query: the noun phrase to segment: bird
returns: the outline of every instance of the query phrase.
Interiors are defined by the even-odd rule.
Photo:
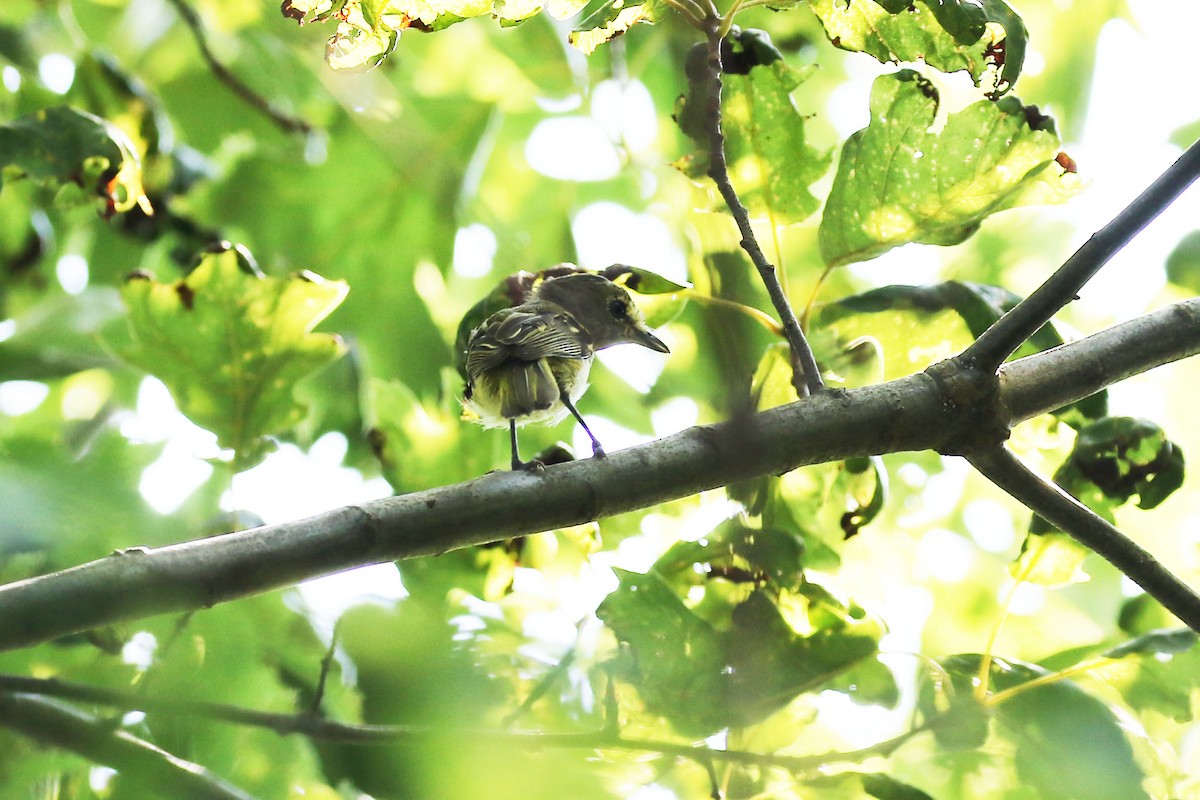
[[[594,457],[605,457],[604,449],[575,407],[587,388],[591,364],[597,351],[617,344],[634,343],[661,353],[669,353],[669,348],[648,329],[644,316],[625,289],[602,275],[580,272],[544,279],[524,303],[494,312],[470,332],[465,351],[466,384],[462,404],[484,427],[509,427],[513,471],[542,468],[540,460],[521,461],[516,428],[527,423],[555,424],[570,414],[575,417],[591,441]]]

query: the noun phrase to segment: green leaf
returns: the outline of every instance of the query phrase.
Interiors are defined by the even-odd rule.
[[[597,613],[629,649],[621,668],[623,676],[634,684],[648,709],[669,719],[676,729],[688,736],[703,736],[728,727],[744,727],[758,723],[791,702],[796,695],[819,688],[876,653],[882,626],[858,609],[847,609],[818,587],[807,584],[787,609],[805,609],[802,625],[810,632],[803,636],[783,615],[784,602],[773,600],[767,591],[751,587],[739,595],[729,595],[727,619],[712,623],[683,602],[657,570],[644,575],[617,570],[621,586],[604,601]]]
[[[196,423],[216,433],[220,446],[234,449],[241,467],[263,453],[263,437],[282,432],[302,418],[304,410],[293,394],[295,382],[338,357],[344,349],[341,340],[333,335],[312,333],[312,329],[341,303],[349,287],[307,272],[281,279],[262,277],[242,267],[237,250],[205,254],[189,276],[167,284],[142,275],[133,276],[123,288],[133,342],[119,353],[124,359],[160,378],[170,389],[181,411]]]
[[[1064,489],[1089,505],[1094,501],[1100,506],[1097,510],[1118,507],[1137,494],[1139,508],[1153,509],[1183,484],[1184,472],[1184,457],[1181,449],[1170,440],[1158,425],[1147,420],[1129,417],[1107,417],[1086,426],[1079,433],[1072,453],[1054,478]]]
[[[661,19],[668,7],[665,0],[640,0],[640,2],[626,2],[626,0],[606,0],[601,7],[582,21],[578,27],[569,34],[569,42],[586,55],[590,55],[601,45],[625,33],[634,25],[640,23],[653,23]]]
[[[141,163],[133,144],[122,130],[110,122],[83,111],[65,105],[39,110],[0,127],[0,177],[9,180],[13,172],[53,186],[78,185],[89,195],[103,198],[102,212],[107,215],[128,211],[136,206],[151,214],[151,207],[143,189]]]
[[[867,53],[884,63],[922,61],[943,72],[968,71],[977,87],[990,77],[989,94],[995,99],[1012,88],[1021,72],[1028,36],[1021,18],[1002,0],[833,0],[812,0],[810,6],[821,21],[830,40],[841,49]]]
[[[1103,657],[1115,659],[1133,656],[1144,656],[1173,655],[1187,651],[1195,647],[1200,638],[1200,634],[1188,628],[1156,629],[1103,652]]]
[[[856,534],[882,512],[887,494],[886,471],[878,459],[864,458],[806,467],[781,476],[766,476],[729,487],[730,495],[745,505],[749,513],[762,516],[764,527],[782,530],[801,539],[806,547],[805,564],[818,568],[836,564],[842,542]],[[776,344],[767,348],[752,378],[751,395],[756,410],[763,410],[799,400],[799,396],[792,383],[793,375],[787,344]]]
[[[1069,680],[1059,680],[1009,695],[993,705],[980,706],[974,695],[974,683],[979,667],[978,655],[954,655],[940,661],[955,687],[949,710],[937,711],[934,692],[924,690],[918,704],[925,718],[934,720],[935,732],[956,730],[952,724],[957,720],[973,720],[983,726],[974,728],[978,741],[957,740],[968,746],[944,754],[944,767],[969,772],[982,768],[986,762],[978,754],[1009,753],[1021,785],[1045,800],[1149,800],[1141,781],[1146,777],[1138,763],[1121,717],[1098,698],[1087,694]],[[1001,692],[1049,674],[1039,667],[1006,659],[994,659],[989,680],[994,692]],[[938,737],[941,744],[949,747],[954,739]]]
[[[614,264],[598,272],[603,276],[614,282],[620,283],[628,289],[643,295],[674,294],[687,291],[690,287],[676,283],[654,272],[638,267],[621,264]]]
[[[0,380],[43,380],[65,376],[90,368],[115,365],[115,358],[98,342],[98,334],[111,322],[119,318],[123,311],[117,292],[109,287],[90,287],[78,295],[65,295],[49,298],[17,318],[17,333],[6,340],[0,351]]]
[[[1190,232],[1180,240],[1167,258],[1165,266],[1167,277],[1170,282],[1195,294],[1200,294],[1200,230],[1195,230]]]
[[[397,492],[408,492],[455,483],[485,473],[491,463],[491,448],[486,445],[489,434],[480,427],[464,424],[456,393],[447,392],[441,401],[423,400],[401,382],[374,379],[369,383],[367,400],[370,411],[370,440],[384,475]]]
[[[708,535],[696,541],[683,541],[674,545],[656,561],[654,569],[678,592],[686,594],[690,587],[723,580],[736,584],[764,585],[798,591],[803,583],[802,559],[803,543],[791,534],[771,528],[752,528],[736,520],[729,520]]]
[[[522,23],[545,10],[557,19],[565,19],[579,12],[586,4],[586,0],[393,0],[383,3],[372,0],[284,0],[281,7],[283,15],[302,24],[337,19],[337,27],[327,44],[326,61],[333,69],[368,69],[379,65],[395,48],[403,32],[410,28],[426,32],[439,31],[464,20],[490,15],[505,27]]]
[[[1120,689],[1125,702],[1137,711],[1154,711],[1181,723],[1190,723],[1194,718],[1194,710],[1200,699],[1200,646],[1196,645],[1195,633],[1189,630],[1173,629],[1153,632],[1113,649],[1104,655],[1123,657],[1122,666],[1129,666],[1133,669],[1120,676],[1105,677]]]
[[[831,155],[808,145],[803,118],[790,95],[814,70],[797,70],[787,65],[765,31],[749,29],[731,32],[723,44],[722,59],[725,72],[722,77],[721,120],[728,171],[736,191],[752,217],[766,219],[778,226],[802,221],[816,211],[820,203],[808,188],[827,172]],[[709,120],[705,110],[710,87],[707,74],[701,69],[705,48],[699,45],[688,58],[699,63],[689,69],[689,96],[681,99],[674,115],[681,129],[696,143],[696,149],[673,164],[690,178],[711,189],[716,204],[724,205],[706,175],[709,169]]]
[[[882,774],[863,773],[861,777],[863,788],[870,796],[882,800],[934,800],[931,796],[910,785],[902,783],[889,776]]]
[[[1078,182],[1055,161],[1061,145],[1051,120],[1009,96],[997,102],[980,101],[943,119],[939,117],[939,94],[931,84],[910,69],[876,79],[871,93],[871,125],[853,134],[845,144],[818,234],[822,256],[830,266],[872,259],[897,246],[910,242],[944,245],[958,244],[968,238],[988,215],[1017,206],[1060,201],[1074,193]]]
[[[1057,533],[1030,533],[1023,543],[1020,555],[1009,567],[1010,574],[1021,580],[1048,587],[1059,587],[1089,580],[1088,574],[1082,570],[1083,563],[1090,551],[1065,534]]]

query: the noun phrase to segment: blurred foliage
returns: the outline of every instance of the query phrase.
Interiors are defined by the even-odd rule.
[[[521,301],[546,271],[588,269],[624,283],[673,350],[668,358],[610,351],[594,366],[584,412],[610,448],[796,401],[790,361],[735,226],[707,177],[711,85],[692,1],[598,2],[288,0],[281,6],[221,0],[8,0],[0,6],[0,581],[18,581],[140,545],[156,545],[470,478],[507,463],[507,436],[462,422],[457,361],[470,329],[494,310]],[[1200,799],[1193,777],[1200,646],[1154,599],[1129,595],[1118,574],[936,453],[900,453],[806,467],[590,524],[377,568],[405,590],[353,578],[348,601],[327,583],[100,630],[0,655],[0,671],[347,722],[412,726],[389,742],[316,741],[190,715],[88,710],[258,797],[789,798],[832,800]],[[960,350],[1006,311],[1081,237],[1062,217],[1008,210],[1067,199],[1078,187],[1058,132],[1074,147],[1084,129],[1100,29],[1130,15],[1125,2],[748,1],[728,21],[721,109],[730,176],[807,327],[829,383],[847,389],[915,373]],[[1161,392],[1169,419],[1108,417],[1106,392],[1018,427],[1011,445],[1097,512],[1122,524],[1193,579],[1195,493],[1180,490],[1193,415],[1168,406],[1187,389]],[[0,723],[0,796],[121,799],[146,796],[136,779],[12,733]],[[1196,236],[1186,236],[1164,266],[1174,287],[1196,291]],[[1056,319],[1015,354],[1022,357],[1074,338]],[[529,450],[555,447],[572,425],[522,431]],[[707,756],[705,746],[739,751],[738,762]]]

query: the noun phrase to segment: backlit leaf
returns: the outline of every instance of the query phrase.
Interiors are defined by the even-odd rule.
[[[654,23],[665,13],[667,6],[664,0],[642,0],[638,2],[625,2],[625,0],[609,0],[580,23],[578,27],[569,34],[569,42],[585,54],[590,55],[601,45],[626,32],[634,25],[640,23]]]
[[[997,97],[1008,91],[1020,76],[1028,34],[1020,17],[1002,0],[814,0],[810,4],[834,45],[847,50],[864,52],[887,64],[921,60],[944,72],[967,70],[978,87],[987,80],[990,93]]]
[[[1017,206],[1061,201],[1074,192],[1078,181],[1055,160],[1061,146],[1052,121],[1010,95],[997,102],[982,100],[943,119],[939,118],[939,94],[930,83],[909,69],[876,79],[871,95],[871,124],[847,139],[821,224],[819,240],[823,258],[833,266],[871,259],[903,243],[914,242],[942,245],[958,244],[970,236],[988,215]]]
[[[167,284],[145,276],[133,276],[123,288],[133,342],[120,353],[121,357],[161,379],[171,391],[181,411],[199,425],[216,433],[221,446],[234,449],[243,465],[262,453],[262,438],[281,432],[301,419],[304,409],[292,394],[296,381],[338,357],[344,348],[339,337],[311,332],[313,328],[338,306],[347,293],[347,285],[308,273],[282,278],[262,277],[240,266],[238,251],[205,254],[189,276]]]
[[[732,32],[723,44],[722,59],[725,72],[722,78],[721,124],[725,139],[725,152],[730,179],[752,217],[766,219],[777,225],[800,222],[815,212],[820,203],[808,188],[827,172],[831,154],[811,147],[806,141],[805,122],[790,95],[813,70],[797,70],[786,63],[765,32],[749,29]],[[709,168],[709,124],[705,112],[710,83],[702,72],[689,72],[689,96],[681,100],[674,116],[683,131],[694,140],[697,149],[674,163],[688,177],[712,189],[707,173]],[[702,46],[692,51],[691,59],[698,59],[705,54]]]

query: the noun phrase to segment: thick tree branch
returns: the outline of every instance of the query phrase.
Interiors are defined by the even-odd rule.
[[[193,800],[254,800],[249,795],[196,764],[182,760],[127,732],[113,729],[111,724],[59,702],[30,694],[0,692],[0,724],[46,744],[74,752],[96,763],[108,766],[136,781],[136,785],[156,790],[157,796]]]
[[[848,392],[825,392],[792,404],[716,425],[698,427],[608,456],[549,467],[541,474],[497,471],[468,482],[343,508],[303,520],[145,550],[131,549],[77,567],[0,587],[0,650],[21,647],[101,625],[205,607],[363,565],[425,555],[581,523],[662,503],[756,476],[783,473],[805,465],[859,456],[930,449],[946,452],[969,451],[979,422],[979,409],[956,404],[945,392],[944,383],[925,373]],[[1103,384],[1196,352],[1200,336],[1200,300],[1192,300],[1083,340],[1003,366],[994,422],[998,427],[1085,397]],[[1077,372],[1075,357],[1092,368]]]
[[[1195,631],[1200,631],[1200,596],[1165,568],[1149,553],[1059,487],[1035,474],[1004,446],[965,454],[969,463],[988,479],[1029,508],[1086,547],[1106,559]]]
[[[1085,284],[1117,253],[1200,176],[1200,142],[1195,142],[1182,156],[1120,213],[1093,235],[1044,283],[980,336],[960,357],[966,365],[988,373],[994,372],[1004,360],[1063,307],[1074,299]]]
[[[1139,373],[1200,353],[1200,298],[1171,305],[1090,336],[1075,343],[1005,364],[1000,371],[1000,392],[1009,421],[1013,424],[1062,407]],[[1056,381],[1037,380],[1036,371],[1056,375]]]
[[[815,357],[779,280],[776,268],[765,256],[755,236],[748,212],[733,186],[728,172],[721,112],[722,80],[723,69],[721,48],[724,41],[721,20],[716,17],[709,19],[708,46],[706,63],[709,92],[705,102],[705,121],[709,136],[709,162],[708,175],[713,180],[737,224],[742,238],[740,243],[758,271],[781,322],[784,334],[790,346],[797,374],[803,376],[803,383],[796,387],[801,394],[815,394],[824,386]]]

